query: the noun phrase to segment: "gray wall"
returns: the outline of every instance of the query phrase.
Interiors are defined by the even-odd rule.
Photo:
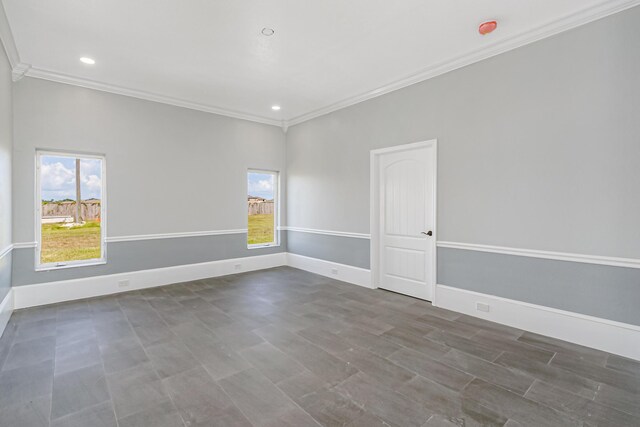
[[[624,12],[406,88],[289,128],[287,136],[288,226],[369,234],[369,150],[436,138],[439,143],[438,172],[438,240],[617,257],[640,258],[640,119],[640,25],[640,6]],[[629,298],[640,301],[640,282],[623,282],[601,276],[597,285],[580,287],[581,274],[564,274],[562,283],[554,283],[558,299],[549,305],[595,315],[592,304],[575,304],[572,298],[597,300],[604,293],[609,294],[597,316],[617,318],[617,304]],[[506,296],[505,287],[522,290],[511,294],[526,299],[546,290],[516,276],[484,277],[479,292]],[[463,287],[447,269],[458,267],[445,259],[440,265],[439,283]],[[291,245],[290,252],[312,253],[326,243],[310,236],[303,247]],[[640,314],[636,314],[630,321],[640,325]],[[578,298],[567,290],[585,292]],[[626,281],[638,276],[624,275]],[[479,272],[468,271],[470,278]]]
[[[370,243],[369,239],[347,237],[343,236],[322,235],[289,230],[287,233],[287,248],[289,252],[313,258],[321,259],[348,265],[368,269],[370,266]]]
[[[39,283],[137,271],[158,268],[261,255],[283,252],[286,247],[286,235],[282,236],[281,246],[277,247],[254,249],[247,249],[247,234],[231,234],[223,235],[159,239],[108,243],[108,264],[101,265],[37,272],[33,269],[35,249],[13,249],[13,286],[18,286]]]
[[[12,90],[11,67],[1,43],[0,44],[0,253],[12,244],[12,204],[11,183],[13,122],[12,117]],[[11,252],[0,259],[0,302],[4,299],[11,285]]]
[[[34,157],[37,148],[105,154],[107,161],[107,233],[108,237],[246,228],[246,170],[253,168],[285,171],[285,138],[280,128],[68,85],[25,77],[14,85],[14,171],[13,175],[14,205],[14,242],[31,242],[35,240],[34,219]],[[14,251],[14,284],[18,285],[115,272],[121,272],[123,268],[140,269],[149,264],[146,254],[130,252],[127,245],[111,243],[108,248],[108,267],[87,267],[38,273],[33,273],[34,257],[32,248]],[[204,261],[218,259],[223,251],[208,245],[177,245],[179,239],[169,239],[164,243],[146,241],[146,247],[176,245],[183,253],[161,251],[153,266],[175,265],[175,259]],[[248,254],[256,255],[274,250],[255,249]],[[152,210],[148,208],[161,203],[165,208]],[[133,257],[125,262],[125,253]]]
[[[553,260],[447,248],[438,248],[438,283],[472,291],[491,294],[519,301],[566,310],[636,325],[640,325],[640,311],[637,306],[640,299],[640,269]]]

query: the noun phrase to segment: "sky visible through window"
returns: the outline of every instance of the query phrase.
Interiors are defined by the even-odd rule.
[[[275,175],[272,174],[253,172],[248,173],[248,196],[254,196],[263,198],[269,200],[273,200],[275,196]]]
[[[75,157],[49,156],[41,156],[41,196],[43,200],[50,201],[55,201],[67,199],[75,200],[76,196],[76,182]],[[80,171],[81,191],[82,200],[101,199],[102,173],[100,159],[81,159]]]

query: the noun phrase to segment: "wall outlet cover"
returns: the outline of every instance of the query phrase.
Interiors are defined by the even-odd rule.
[[[490,305],[486,303],[481,302],[477,302],[476,305],[477,310],[480,311],[485,312],[489,312],[490,310]]]

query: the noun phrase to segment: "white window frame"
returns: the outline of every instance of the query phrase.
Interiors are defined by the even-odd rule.
[[[248,214],[246,208],[245,210],[247,225],[247,237],[246,241],[248,249],[256,249],[274,247],[280,246],[280,172],[276,170],[270,170],[253,168],[249,168],[245,175],[246,189],[245,204],[245,208],[247,207],[246,200],[249,194],[249,190],[248,177],[250,173],[267,174],[274,175],[275,179],[274,194],[274,207],[275,211],[274,220],[274,241],[270,243],[249,244],[248,241],[249,234],[248,225]]]
[[[107,247],[106,242],[107,230],[107,212],[106,159],[105,155],[59,150],[36,150],[35,202],[35,233],[36,237],[35,268],[36,271],[45,271],[62,269],[106,264],[107,260]],[[100,240],[101,246],[101,258],[54,263],[41,263],[42,239],[42,207],[41,184],[41,158],[48,156],[53,156],[86,159],[100,159],[102,164],[101,177],[101,213],[100,224],[101,236]]]

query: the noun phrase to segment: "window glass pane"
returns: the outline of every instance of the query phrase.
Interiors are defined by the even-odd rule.
[[[62,263],[74,261],[102,259],[101,233],[102,171],[102,159],[83,158],[61,155],[41,155],[40,160],[40,192],[42,200],[40,264]]]
[[[276,243],[276,235],[277,177],[277,173],[267,172],[248,172],[248,245],[264,245]]]

